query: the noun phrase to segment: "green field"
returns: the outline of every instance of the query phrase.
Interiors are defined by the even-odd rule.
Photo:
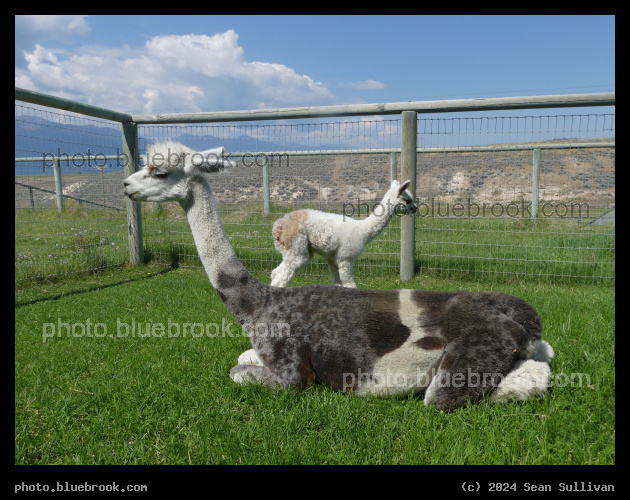
[[[423,404],[421,396],[398,399],[361,398],[317,386],[304,391],[274,391],[260,387],[235,385],[228,375],[239,354],[249,348],[249,339],[242,335],[202,270],[149,265],[138,267],[118,267],[90,275],[72,275],[61,281],[33,283],[16,289],[15,368],[15,464],[561,464],[613,464],[615,460],[615,373],[614,288],[602,286],[513,283],[502,285],[420,276],[403,284],[396,278],[369,279],[360,284],[369,288],[416,288],[442,290],[499,290],[522,297],[537,308],[544,322],[544,336],[557,351],[552,366],[555,384],[543,399],[495,405],[484,401],[447,415]],[[153,325],[185,324],[226,325],[225,333],[215,334],[215,330],[163,333]],[[293,285],[326,281],[298,278]],[[268,280],[267,273],[257,273],[259,278]]]
[[[525,281],[550,283],[615,285],[615,243],[614,226],[606,225],[598,226],[582,221],[551,219],[463,218],[416,217],[416,271],[424,275],[477,281],[491,279],[495,282]],[[62,215],[53,210],[15,210],[15,281],[61,278],[67,274],[121,265],[128,262],[127,223],[125,212],[90,210],[69,204]],[[223,208],[221,213],[227,232],[238,255],[251,271],[270,272],[280,261],[280,256],[273,246],[271,227],[274,221],[290,208],[272,205],[272,215],[263,215],[262,204],[252,203],[238,210],[228,205]],[[146,262],[185,266],[200,267],[190,230],[178,205],[168,204],[156,210],[155,205],[143,212],[143,236]],[[355,263],[357,279],[399,275],[400,222],[395,218]],[[302,274],[325,277],[329,271],[321,258],[313,261]]]
[[[319,386],[303,391],[279,391],[233,384],[228,374],[239,354],[249,348],[249,338],[240,334],[214,334],[214,329],[155,335],[161,325],[217,325],[221,332],[240,332],[199,265],[188,225],[173,207],[144,211],[145,266],[127,266],[126,215],[100,212],[100,217],[72,205],[61,215],[54,211],[16,211],[15,384],[15,464],[615,464],[615,341],[614,238],[610,228],[565,221],[420,219],[417,225],[417,276],[403,283],[398,279],[399,222],[395,219],[355,264],[359,287],[388,289],[407,288],[442,290],[499,290],[524,298],[538,310],[544,323],[543,335],[555,349],[553,386],[543,399],[497,405],[483,402],[446,415],[422,404],[422,397],[386,399],[375,397],[360,398]],[[274,207],[275,215],[265,216],[257,209],[241,212],[227,210],[221,214],[232,245],[250,271],[264,282],[280,259],[271,242],[270,227],[282,209]],[[320,258],[293,280],[292,285],[330,282],[326,267]],[[29,278],[34,268],[40,277]]]

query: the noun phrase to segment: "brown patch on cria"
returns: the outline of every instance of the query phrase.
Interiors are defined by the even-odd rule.
[[[446,344],[445,340],[438,337],[428,336],[420,339],[415,342],[415,345],[421,349],[430,350],[442,349]]]
[[[294,240],[297,235],[302,229],[308,216],[308,210],[297,210],[299,211],[292,212],[279,219],[274,223],[272,231],[274,242],[279,250],[287,250],[291,248]]]

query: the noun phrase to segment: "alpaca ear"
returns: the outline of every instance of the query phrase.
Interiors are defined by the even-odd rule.
[[[196,152],[186,158],[184,169],[185,172],[189,173],[194,169],[198,169],[201,171],[211,173],[220,171],[233,166],[232,162],[225,158],[224,157],[225,147],[219,147],[200,152]]]
[[[393,180],[390,186],[390,189],[398,188],[399,184],[397,180]]]
[[[408,180],[401,185],[400,184],[399,191],[399,195],[403,193],[402,192],[408,188],[412,181]]]

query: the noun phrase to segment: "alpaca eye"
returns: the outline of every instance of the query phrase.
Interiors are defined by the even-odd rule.
[[[158,178],[166,178],[168,176],[168,172],[157,172],[153,175]]]

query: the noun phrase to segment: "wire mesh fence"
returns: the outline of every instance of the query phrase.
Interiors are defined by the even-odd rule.
[[[368,207],[381,200],[390,185],[390,154],[379,152],[383,148],[393,149],[399,146],[399,120],[363,121],[329,123],[302,123],[290,125],[249,125],[141,126],[138,131],[143,144],[165,140],[178,140],[197,150],[223,145],[231,153],[246,155],[233,157],[237,167],[212,177],[212,187],[219,204],[222,219],[236,252],[250,270],[270,271],[280,263],[282,256],[274,249],[271,228],[277,218],[293,210],[308,208],[343,214],[364,219],[368,214]],[[167,203],[157,207],[143,205],[143,233],[145,253],[167,259],[177,259],[180,265],[200,266],[183,212],[176,203]],[[398,272],[400,232],[400,222],[394,219],[355,265],[358,275],[394,274]],[[321,258],[312,260],[302,272],[319,277],[328,277],[328,267]],[[263,168],[266,161],[269,167],[269,209],[264,213]],[[348,153],[335,154],[341,144]]]
[[[416,270],[422,274],[478,278],[614,283],[614,210],[615,188],[614,114],[487,116],[476,116],[418,119]],[[367,117],[341,120],[295,120],[287,123],[243,124],[142,125],[138,127],[140,155],[148,143],[164,140],[177,140],[198,151],[224,145],[237,167],[213,176],[212,183],[226,231],[238,256],[250,270],[267,274],[281,262],[281,255],[274,249],[271,228],[276,219],[295,209],[312,208],[364,219],[387,190],[392,178],[400,179],[400,119]],[[102,268],[127,262],[127,232],[122,191],[123,167],[119,161],[104,159],[120,154],[121,132],[117,123],[16,105],[16,280]],[[177,203],[142,204],[145,259],[183,266],[201,267],[185,216]],[[395,217],[354,264],[358,286],[364,278],[398,274],[400,263],[400,219]],[[326,281],[330,279],[326,262],[316,257],[301,273]],[[59,189],[55,185],[55,167],[63,182],[62,210],[59,206]],[[52,156],[70,155],[55,166]],[[265,163],[269,176],[267,195],[264,180]],[[84,161],[101,153],[100,163]]]
[[[121,132],[119,124],[50,110],[15,104],[15,281],[36,279],[78,272],[91,271],[122,264],[128,260],[128,249],[125,206],[121,190],[123,166],[116,158],[121,149]]]
[[[614,227],[615,183],[614,115],[570,115],[441,119],[419,120],[418,132],[428,151],[432,148],[442,151],[419,153],[417,186],[421,205],[416,216],[419,264],[423,271],[460,276],[472,274],[521,279],[531,278],[568,282],[578,281],[595,282],[614,280]]]

